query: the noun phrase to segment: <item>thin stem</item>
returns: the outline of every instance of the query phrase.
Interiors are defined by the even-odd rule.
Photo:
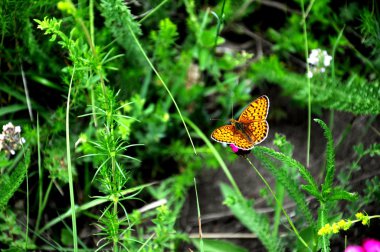
[[[196,180],[194,177],[194,184],[196,196],[197,209],[198,215],[198,221],[199,231],[200,247],[200,251],[203,252],[204,252],[204,247],[202,231],[201,216],[199,202],[197,188],[196,184]]]
[[[25,251],[27,251],[28,244],[29,222],[29,212],[30,208],[29,197],[29,184],[28,173],[28,169],[25,169],[26,177],[26,189],[27,193],[26,202],[27,207],[26,212],[26,222],[25,239]],[[25,151],[24,153],[24,160],[25,158]],[[26,163],[25,164],[26,166]]]
[[[187,133],[189,139],[193,148],[194,153],[197,154],[197,153],[190,134],[181,112],[174,98],[166,84],[148,57],[145,52],[137,38],[129,24],[127,24],[129,30],[135,42],[138,47],[151,68],[155,73],[158,78],[163,85],[165,89],[169,95],[174,104],[177,111],[181,119]]]
[[[47,201],[49,197],[52,186],[54,183],[54,179],[51,179],[45,194],[44,199],[42,203],[42,207],[41,205],[42,211],[45,209],[47,202]],[[36,230],[38,231],[37,228]]]
[[[167,0],[165,0],[163,1],[153,9],[146,14],[138,23],[142,24],[140,23],[142,23],[155,12],[162,6],[167,2],[169,1]]]
[[[67,158],[69,183],[70,199],[71,210],[72,222],[73,235],[74,251],[77,252],[78,250],[77,230],[76,223],[76,210],[74,194],[73,177],[73,173],[71,163],[70,137],[69,126],[69,121],[70,101],[70,97],[73,79],[75,71],[75,64],[74,67],[73,71],[70,82],[67,100],[66,115],[66,148],[67,154],[66,152]]]
[[[217,22],[218,20],[217,26],[216,35],[214,43],[214,52],[215,50],[217,45],[217,41],[219,36],[220,28],[223,25],[224,21],[224,13],[225,3],[226,1],[224,0],[222,6],[221,12],[221,16],[220,20],[218,17]]]
[[[317,228],[321,228],[325,226],[326,222],[325,220],[326,220],[325,210],[326,206],[325,204],[326,203],[320,202],[318,221],[319,224],[320,222],[320,226]],[[326,236],[322,236],[322,251],[329,251],[329,240]]]
[[[38,188],[39,202],[38,206],[39,205],[37,218],[36,222],[35,229],[36,230],[38,231],[41,218],[43,210],[42,206],[43,192],[43,171],[41,161],[41,153],[40,138],[40,134],[39,117],[37,113],[37,145],[38,159],[38,163],[39,181]]]
[[[90,36],[92,44],[95,45],[94,36],[94,0],[90,0],[89,3],[89,19],[90,23],[89,21],[90,27]]]
[[[295,233],[297,237],[303,245],[311,251],[310,247],[307,244],[300,235],[298,231],[294,225],[292,221],[285,210],[280,203],[278,199],[275,194],[271,188],[269,184],[266,180],[254,165],[248,157],[246,157],[246,159],[249,163],[251,166],[259,176],[270,192],[274,198],[277,204],[279,204],[285,217],[287,218],[288,222]]]
[[[94,31],[94,0],[90,0],[89,3],[89,16],[90,34],[90,39],[91,43],[95,48]],[[94,123],[94,126],[97,127],[97,119],[95,111],[95,100],[94,89],[94,85],[91,85],[90,87],[91,101],[92,110]],[[96,55],[96,51],[93,51],[94,56]],[[100,70],[99,73],[100,75]]]
[[[306,161],[306,165],[309,169],[310,161],[310,149],[311,129],[311,85],[310,78],[307,78],[308,92],[308,115],[307,119],[308,121],[307,140]],[[308,55],[308,41],[306,23],[306,15],[304,7],[304,2],[305,1],[301,0],[301,4],[303,20],[304,20],[303,25],[303,31],[305,47],[305,52],[306,64],[307,74],[310,71],[308,61],[307,63]]]

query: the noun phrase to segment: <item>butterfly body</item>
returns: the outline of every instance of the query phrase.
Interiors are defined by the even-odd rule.
[[[253,143],[255,141],[249,136],[252,135],[252,134],[249,129],[249,123],[243,123],[238,121],[234,119],[233,119],[230,120],[232,126],[233,125],[238,132],[244,136],[246,140],[247,140],[251,143]]]
[[[268,112],[269,106],[269,101],[268,97],[264,95],[258,98],[249,104],[243,111],[238,120],[232,119],[230,120],[231,124],[222,126],[216,129],[212,132],[211,137],[214,140],[222,143],[233,144],[240,149],[244,150],[248,150],[252,149],[255,145],[262,142],[268,136],[269,126],[266,120]]]

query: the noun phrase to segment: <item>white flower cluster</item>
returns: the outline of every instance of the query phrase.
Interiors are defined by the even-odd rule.
[[[15,151],[20,148],[22,144],[26,142],[24,138],[20,136],[21,131],[21,127],[19,126],[15,126],[10,122],[3,126],[3,130],[1,134],[0,135],[0,151],[3,150],[8,154],[15,155]]]
[[[330,66],[331,60],[332,60],[332,56],[328,55],[328,54],[325,50],[317,49],[313,49],[310,54],[308,60],[307,58],[307,63],[310,64],[309,73],[308,71],[307,76],[308,78],[312,78],[314,74],[318,73],[322,73],[326,71],[326,67]]]

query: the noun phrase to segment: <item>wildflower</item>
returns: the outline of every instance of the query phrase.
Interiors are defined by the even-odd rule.
[[[324,235],[331,234],[332,232],[332,228],[330,224],[328,223],[326,224],[321,228],[319,229],[318,234],[318,235],[322,236]]]
[[[380,251],[380,241],[379,241],[375,239],[367,239],[363,242],[362,246],[366,252],[376,252]]]
[[[310,65],[310,68],[308,73],[307,74],[307,78],[312,78],[314,74],[319,73],[323,73],[325,72],[327,67],[330,66],[331,60],[332,60],[332,56],[328,55],[326,51],[325,50],[317,49],[313,49],[310,54],[308,60],[307,58],[307,63],[311,64]]]
[[[26,142],[24,138],[20,136],[21,131],[21,127],[19,126],[15,126],[10,122],[5,125],[4,125],[2,129],[3,129],[2,133],[0,135],[0,151],[4,149],[4,152],[7,154],[15,155],[16,151],[17,150]]]
[[[365,249],[364,251],[363,247],[356,245],[349,245],[351,246],[347,246],[347,248],[343,251],[346,252],[365,252]]]
[[[318,235],[323,236],[323,235],[334,234],[339,233],[340,230],[348,230],[351,226],[353,223],[352,221],[348,220],[339,220],[341,221],[331,224],[328,223],[318,230]]]
[[[361,246],[357,245],[353,245],[347,246],[347,247],[344,252],[376,252],[380,251],[380,241],[374,239],[368,238],[370,239],[365,239]]]
[[[250,150],[246,150],[240,149],[236,146],[233,144],[229,144],[230,147],[232,151],[236,154],[240,156],[244,156],[250,153],[252,151]]]
[[[338,228],[341,229],[345,230],[345,231],[349,229],[352,224],[352,222],[350,221],[341,220],[336,224],[340,227]]]
[[[239,150],[240,149],[233,144],[230,144],[230,147],[234,153],[237,153]]]
[[[370,217],[366,214],[364,214],[360,212],[358,212],[355,216],[358,220],[362,222],[363,225],[365,225],[369,224],[370,221]]]

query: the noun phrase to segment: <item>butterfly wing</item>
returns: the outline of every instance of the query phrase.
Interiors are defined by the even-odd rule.
[[[260,121],[254,121],[248,124],[247,125],[247,133],[254,142],[253,145],[259,144],[260,143],[265,140],[268,134],[269,130],[269,125],[267,121],[266,120],[262,120]]]
[[[256,141],[250,141],[244,137],[244,135],[236,129],[234,125],[225,125],[216,129],[212,132],[211,137],[214,140],[218,142],[230,144],[233,144],[239,148],[244,150],[248,150],[253,148]]]
[[[246,107],[240,116],[238,120],[239,122],[244,123],[249,123],[254,121],[258,121],[265,120],[267,117],[268,112],[270,104],[269,102],[269,98],[265,95],[263,95],[252,102]]]

